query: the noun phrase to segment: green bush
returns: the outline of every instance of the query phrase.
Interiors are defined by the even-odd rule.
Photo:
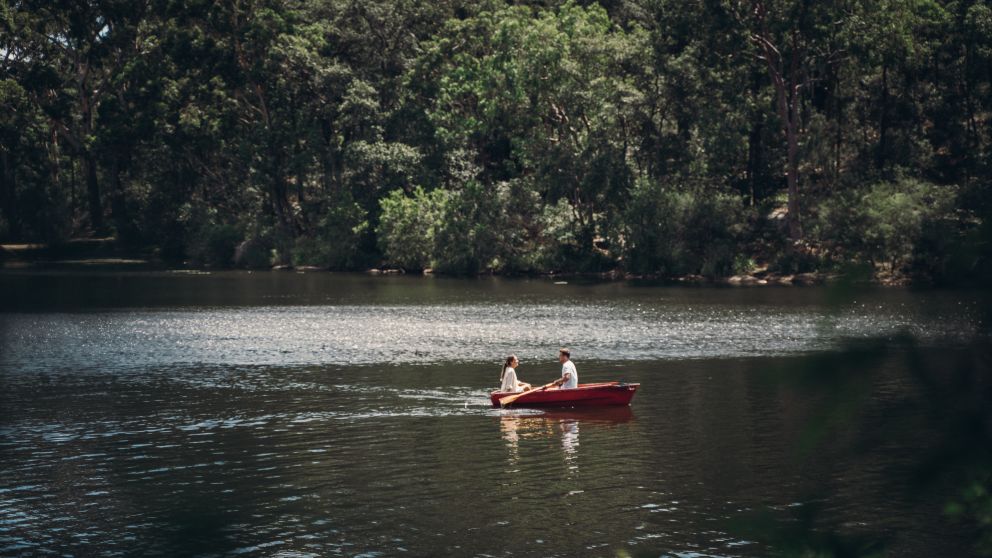
[[[348,196],[343,196],[330,205],[318,223],[314,234],[296,238],[291,253],[291,261],[294,266],[310,265],[332,269],[352,269],[358,265],[359,246],[368,229],[367,213]]]
[[[21,240],[27,240],[40,241],[52,244],[59,244],[68,241],[72,234],[73,226],[71,222],[71,213],[69,200],[61,196],[54,184],[41,183],[36,187],[20,191],[18,198],[18,219],[21,223]]]
[[[394,190],[380,201],[381,213],[379,225],[376,229],[379,245],[389,264],[412,270],[421,270],[431,266],[434,250],[434,236],[449,197],[449,192],[439,189],[428,193],[418,186],[414,189],[412,197],[406,195],[402,189]]]
[[[858,260],[873,264],[885,263],[892,270],[915,270],[930,274],[940,268],[948,254],[948,246],[956,237],[953,210],[956,195],[953,187],[941,186],[914,179],[901,179],[893,182],[882,182],[832,195],[819,205],[814,224],[814,235],[821,243],[833,249],[837,258],[845,260]]]
[[[643,273],[660,273],[666,275],[701,274],[709,276],[732,275],[740,266],[740,245],[748,226],[748,212],[738,196],[691,186],[678,186],[642,180],[636,185],[626,214],[625,255],[626,266],[631,271]]]
[[[739,253],[734,257],[733,266],[733,272],[735,275],[748,274],[756,267],[756,262],[750,257],[744,254]]]
[[[274,253],[274,246],[269,235],[259,234],[255,234],[250,236],[241,242],[235,250],[234,265],[249,269],[258,269],[267,268],[273,265]]]
[[[571,204],[566,199],[562,198],[557,203],[545,205],[539,217],[540,230],[535,257],[536,267],[542,271],[571,271],[575,266],[575,258],[579,245],[574,224],[574,216]]]
[[[461,189],[453,191],[439,189],[428,193],[418,187],[411,197],[398,190],[391,193],[381,201],[382,213],[377,230],[380,246],[390,263],[411,269],[432,267],[441,272],[455,274],[474,274],[503,267],[508,253],[508,240],[515,234],[508,225],[505,212],[507,195],[504,187],[488,188],[474,180],[468,180]]]
[[[227,224],[217,224],[208,222],[200,226],[198,230],[191,240],[187,250],[189,256],[193,264],[214,267],[228,267],[232,265],[236,248],[242,238],[242,234],[237,227]]]
[[[307,266],[327,267],[326,263],[327,257],[327,242],[323,239],[304,236],[296,239],[291,250],[291,264],[296,267]]]
[[[803,248],[793,248],[789,246],[785,246],[781,250],[774,258],[770,268],[778,272],[788,274],[794,274],[821,271],[830,264],[823,259],[810,251]]]
[[[500,257],[506,253],[502,250],[507,225],[498,189],[494,191],[471,179],[461,189],[451,193],[442,213],[441,225],[437,227],[434,237],[433,250],[434,267],[441,272],[456,274],[476,274],[482,271],[492,270],[500,266]]]
[[[544,239],[541,234],[544,225],[541,216],[542,206],[540,197],[532,180],[526,178],[497,183],[493,192],[498,204],[498,211],[495,215],[496,221],[493,225],[498,231],[496,240],[497,244],[493,269],[502,272],[534,272],[550,269],[542,262],[546,252],[543,248]]]
[[[401,190],[393,191],[380,202],[382,212],[377,232],[379,244],[389,263],[408,269],[432,267],[441,272],[455,274],[474,274],[484,271],[522,271],[527,272],[558,268],[563,246],[571,237],[570,221],[558,215],[565,211],[557,206],[546,208],[543,216],[539,198],[532,188],[520,181],[501,182],[488,186],[469,179],[458,191],[440,189],[428,192],[418,187],[409,196]]]

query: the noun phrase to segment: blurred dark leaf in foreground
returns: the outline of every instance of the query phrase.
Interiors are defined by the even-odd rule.
[[[798,364],[766,371],[767,387],[810,402],[810,413],[804,417],[795,444],[795,459],[805,460],[827,456],[845,463],[855,463],[875,452],[902,452],[888,461],[884,471],[887,494],[923,509],[935,508],[933,525],[949,527],[948,543],[963,535],[977,555],[992,556],[992,373],[992,356],[985,314],[981,316],[973,338],[940,347],[924,347],[909,334],[877,339],[850,341],[842,350],[803,358]],[[731,531],[764,544],[777,556],[869,557],[892,551],[890,534],[880,527],[886,518],[876,518],[874,524],[857,532],[845,518],[832,517],[820,502],[829,500],[828,494],[806,494],[799,505],[790,506],[786,513],[771,508],[747,513],[732,521]],[[856,289],[843,282],[834,292],[835,301],[852,300]],[[983,299],[982,311],[987,313],[990,307]],[[912,533],[902,535],[912,541]]]

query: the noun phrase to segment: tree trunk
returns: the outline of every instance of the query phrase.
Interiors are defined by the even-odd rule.
[[[333,151],[334,147],[332,142],[334,138],[333,128],[331,122],[324,118],[321,122],[321,127],[323,142],[323,151],[322,155],[323,173],[322,181],[325,194],[332,191],[335,180],[335,164]]]
[[[70,159],[69,169],[70,173],[70,183],[69,187],[70,195],[70,210],[73,215],[76,212],[77,206],[77,193],[78,187],[76,173],[76,164],[74,160]]]
[[[329,193],[335,191],[335,184],[337,184],[337,166],[334,160],[334,153],[331,152],[331,148],[327,147],[327,152],[324,156],[324,193]]]
[[[844,107],[840,95],[840,79],[835,65],[830,64],[830,92],[832,112],[832,119],[834,123],[833,168],[833,180],[835,181],[840,177],[842,162],[842,150],[844,143]]]
[[[20,239],[20,223],[17,216],[16,207],[16,182],[15,167],[8,151],[5,149],[0,151],[0,176],[3,182],[3,187],[0,193],[0,208],[7,223],[9,239]]]
[[[787,148],[788,166],[787,173],[788,195],[788,223],[791,240],[798,241],[803,237],[800,217],[798,179],[798,132],[796,119],[791,119],[787,127]],[[791,112],[796,113],[795,102]]]
[[[134,240],[134,232],[128,217],[127,212],[125,193],[121,179],[121,173],[123,172],[120,155],[114,155],[112,161],[110,171],[111,189],[111,214],[117,233],[118,238],[125,243],[129,243]]]
[[[298,232],[293,218],[288,196],[289,191],[284,170],[286,166],[281,155],[274,155],[271,169],[269,193],[271,210],[284,232],[292,238],[296,237]]]
[[[105,232],[100,190],[97,173],[97,165],[91,153],[85,153],[83,157],[84,170],[86,175],[88,202],[89,207],[90,221],[94,234],[100,235]]]
[[[748,156],[746,172],[750,198],[750,204],[753,208],[756,204],[757,192],[759,191],[758,178],[763,176],[762,169],[763,165],[761,140],[764,123],[760,111],[754,111],[751,120],[751,124],[748,139]],[[752,98],[757,100],[760,93],[760,82],[756,73],[752,77]]]
[[[888,111],[889,100],[888,92],[887,65],[883,63],[882,74],[882,87],[881,110],[879,126],[879,141],[876,154],[876,166],[878,170],[884,172],[886,164],[888,145],[887,145]]]
[[[756,202],[756,187],[759,152],[760,123],[755,120],[752,124],[748,140],[748,156],[746,174],[748,186],[749,202],[750,207],[754,207]]]
[[[840,177],[842,164],[842,148],[844,144],[844,138],[843,134],[844,126],[844,115],[843,110],[838,99],[837,104],[836,131],[834,149],[834,179]]]
[[[799,103],[798,84],[791,82],[787,84],[780,78],[774,80],[776,90],[779,112],[786,141],[787,152],[786,173],[788,192],[788,226],[791,240],[796,241],[802,239],[802,230],[800,217],[798,179],[799,173],[799,116],[798,109]]]
[[[801,240],[803,235],[800,217],[798,180],[799,172],[799,152],[798,148],[800,129],[799,122],[800,88],[805,85],[807,75],[802,63],[801,48],[797,30],[793,29],[791,36],[792,50],[787,66],[780,51],[771,43],[771,37],[765,22],[765,6],[759,2],[754,12],[759,29],[751,38],[759,45],[775,91],[777,108],[786,142],[787,151],[786,174],[788,189],[788,224],[790,237],[793,242]]]
[[[60,160],[60,152],[57,132],[53,128],[51,131],[49,145],[49,164],[50,180],[53,187],[56,191],[61,191]]]

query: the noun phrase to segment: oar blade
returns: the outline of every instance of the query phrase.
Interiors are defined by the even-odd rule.
[[[500,399],[500,404],[503,409],[515,402],[520,398],[524,396],[538,391],[542,391],[554,385],[554,381],[539,388],[507,396]]]
[[[504,397],[500,399],[500,405],[505,408],[511,404],[523,395],[529,392],[524,392],[520,394],[516,394]]]

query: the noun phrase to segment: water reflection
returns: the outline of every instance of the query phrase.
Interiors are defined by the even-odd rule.
[[[542,361],[563,338],[610,362],[780,355],[833,349],[843,339],[894,334],[906,330],[927,343],[967,338],[974,329],[975,304],[968,297],[948,298],[897,291],[872,297],[872,305],[861,302],[839,307],[824,303],[822,290],[737,290],[645,289],[619,285],[569,289],[549,297],[541,283],[437,282],[403,282],[399,294],[383,288],[393,283],[327,275],[317,284],[287,284],[284,292],[253,275],[205,276],[187,284],[186,279],[136,276],[103,278],[66,276],[29,279],[0,273],[0,290],[17,311],[0,315],[4,336],[0,353],[0,369],[37,373],[120,372],[175,365],[257,366],[392,365],[463,361],[480,346],[490,355],[515,354],[523,360]],[[88,297],[95,292],[119,293],[119,280],[134,284],[120,295],[127,303]],[[308,287],[307,305],[283,304],[281,296],[296,297]],[[198,307],[203,290],[213,289],[220,298]],[[583,363],[594,354],[586,351],[580,359]]]
[[[519,430],[521,420],[519,416],[509,415],[504,415],[500,417],[500,427],[501,435],[507,446],[509,453],[508,460],[511,467],[515,466],[519,460],[519,441],[520,437]]]
[[[500,411],[499,420],[500,434],[508,450],[508,464],[514,468],[520,461],[520,445],[523,440],[560,438],[563,461],[570,473],[578,471],[578,456],[580,425],[587,429],[611,428],[634,419],[633,410],[628,406],[597,409],[511,410]]]
[[[558,425],[561,431],[562,446],[565,462],[569,472],[569,476],[578,470],[578,465],[576,452],[579,444],[578,438],[579,432],[579,427],[578,420],[574,419],[560,419]]]

